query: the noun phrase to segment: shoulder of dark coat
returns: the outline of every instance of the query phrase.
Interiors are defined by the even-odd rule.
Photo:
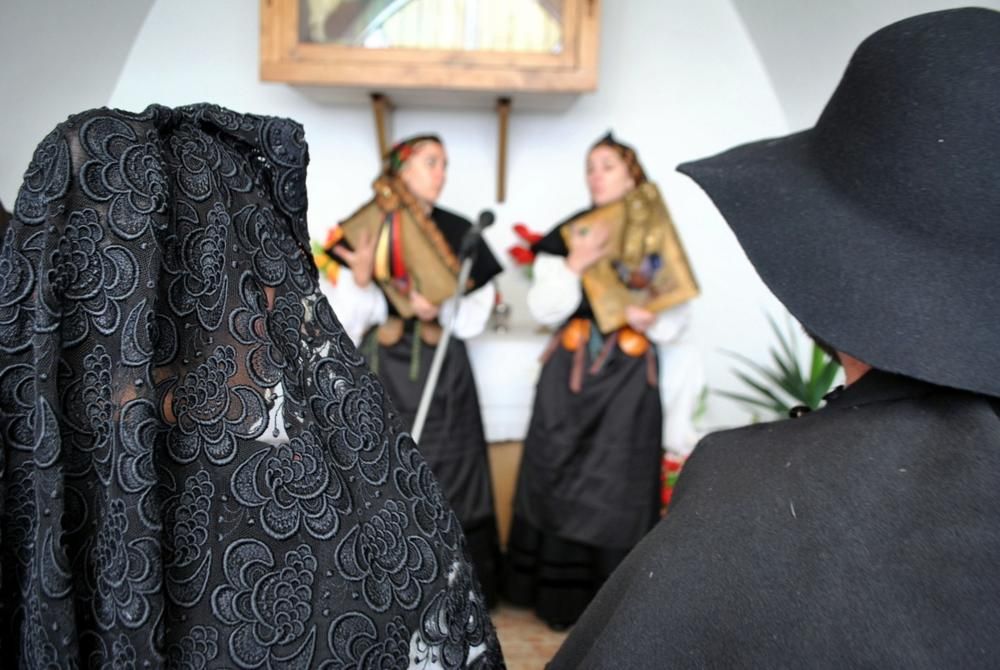
[[[784,419],[710,433],[696,445],[684,468],[685,473],[706,469],[728,468],[738,463],[741,467],[753,468],[755,463],[769,464],[773,455],[814,450],[827,451],[850,446],[845,444],[848,435],[857,436],[861,441],[876,442],[891,431],[894,425],[920,423],[930,428],[940,428],[952,424],[964,430],[974,427],[990,430],[1000,417],[1000,400],[968,392],[942,387],[930,387],[930,392],[917,396],[882,400],[856,405],[847,404],[825,407],[796,419]]]

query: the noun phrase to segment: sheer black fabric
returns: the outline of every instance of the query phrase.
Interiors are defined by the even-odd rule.
[[[102,109],[73,117],[50,133],[37,148],[0,244],[0,631],[5,667],[335,668],[504,666],[479,587],[463,554],[464,537],[431,472],[405,432],[381,385],[350,342],[318,288],[305,225],[307,152],[301,127],[288,120],[237,114],[217,107],[200,105],[173,110],[153,105],[139,115]]]

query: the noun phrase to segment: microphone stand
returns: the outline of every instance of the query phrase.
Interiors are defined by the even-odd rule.
[[[491,211],[485,210],[480,213],[478,222],[467,231],[462,240],[459,256],[462,261],[457,281],[456,291],[453,298],[455,307],[450,318],[444,325],[442,336],[436,348],[427,379],[424,386],[411,434],[413,441],[419,445],[420,440],[443,363],[458,314],[460,301],[477,254],[478,244],[485,228],[492,224],[495,218]]]

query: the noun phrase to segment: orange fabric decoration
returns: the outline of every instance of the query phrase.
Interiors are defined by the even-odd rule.
[[[628,327],[623,327],[619,332],[618,342],[620,347],[623,352],[632,357],[639,357],[646,353],[649,349],[650,345],[649,341],[643,334],[639,333]]]
[[[590,320],[582,319],[577,318],[570,321],[563,330],[561,337],[562,346],[569,351],[574,352],[583,347],[589,339],[590,335]]]

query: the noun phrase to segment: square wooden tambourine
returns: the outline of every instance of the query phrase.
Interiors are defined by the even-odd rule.
[[[562,233],[568,247],[575,230],[582,228],[592,230],[604,226],[609,229],[609,250],[607,255],[584,272],[582,283],[601,333],[610,333],[626,325],[625,308],[629,305],[636,305],[654,312],[660,312],[692,299],[700,293],[688,260],[664,202],[655,183],[645,182],[620,200],[591,211],[565,226]],[[659,258],[660,266],[642,288],[631,288],[622,281],[621,270],[638,271],[644,261],[654,254]]]
[[[402,254],[406,261],[406,267],[415,289],[432,303],[438,306],[456,293],[457,273],[452,269],[455,263],[454,254],[449,258],[442,247],[443,239],[435,239],[434,232],[440,237],[439,231],[426,231],[405,208],[400,208]],[[381,234],[387,214],[373,199],[340,224],[344,238],[355,248],[365,235],[374,240]],[[397,312],[404,318],[411,318],[415,315],[409,296],[399,289],[391,279],[376,280]]]

